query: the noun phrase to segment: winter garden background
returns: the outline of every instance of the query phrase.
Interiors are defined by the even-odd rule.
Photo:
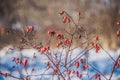
[[[0,0],[0,80],[120,80],[120,0]]]

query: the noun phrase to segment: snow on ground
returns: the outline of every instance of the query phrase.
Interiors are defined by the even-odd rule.
[[[44,62],[47,62],[47,58],[43,55],[40,55],[40,54],[37,50],[33,49],[25,49],[20,52],[20,51],[12,46],[7,46],[9,47],[6,47],[0,50],[0,71],[7,72],[8,72],[8,73],[12,71],[12,74],[18,76],[19,76],[17,69],[17,66],[13,71],[12,67],[17,64],[12,62],[13,57],[20,57],[21,52],[22,54],[22,55],[26,57],[31,58],[29,61],[30,64],[28,70],[27,68],[28,73],[31,73],[31,72],[32,68],[35,67],[35,72],[34,72],[31,74],[40,74],[44,72],[44,66],[45,68]],[[112,60],[107,53],[103,50],[101,50],[97,53],[96,54],[94,50],[90,50],[89,53],[89,63],[93,64],[92,65],[103,73],[106,73],[106,76],[109,77],[111,72],[111,70],[113,66],[113,62]],[[120,49],[119,49],[116,51],[107,50],[108,53],[116,60],[116,59],[120,53]],[[120,68],[116,70],[115,71],[115,72],[112,78],[114,80],[120,80]],[[70,57],[73,58],[83,50],[79,48],[77,48],[73,51],[73,55]],[[95,73],[94,69],[90,68],[89,71],[92,76]],[[43,79],[46,80],[51,80],[51,77],[49,76],[47,76]],[[32,80],[36,80],[40,79],[40,77],[31,77]],[[19,69],[21,69],[23,74],[27,73],[24,71],[26,70],[22,70],[24,69],[19,67]],[[36,59],[34,60],[32,60],[34,54],[36,55]],[[9,77],[5,80],[14,80],[14,79]],[[4,80],[4,77],[2,76],[0,76],[0,80]],[[72,80],[80,80],[74,77],[74,79]],[[45,73],[49,73],[52,71],[50,70]],[[63,51],[63,57],[65,53]],[[26,75],[20,75],[23,77]],[[54,77],[55,79],[57,78],[55,77]],[[102,80],[104,80],[103,78]]]

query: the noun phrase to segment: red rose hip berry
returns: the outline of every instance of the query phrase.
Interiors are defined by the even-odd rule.
[[[120,36],[120,30],[117,31],[117,36]]]

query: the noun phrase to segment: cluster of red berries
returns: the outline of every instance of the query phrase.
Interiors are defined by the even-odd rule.
[[[82,15],[81,14],[79,10],[78,12],[78,16]]]
[[[76,61],[75,64],[76,68],[79,68],[81,62],[82,63],[85,61],[82,59],[81,58],[79,63],[79,61]],[[87,64],[83,66],[82,69],[85,70],[88,68],[88,64]]]
[[[99,44],[95,43],[92,42],[92,46],[96,49],[95,50],[97,54],[98,52],[100,49],[100,48]]]
[[[63,43],[64,42],[60,41],[55,45],[58,47],[63,44]]]
[[[72,42],[72,40],[68,39],[67,38],[64,42],[65,45],[70,45]]]
[[[56,68],[53,69],[53,73],[57,73],[58,72],[58,68],[60,64],[60,62],[57,62],[55,65]]]
[[[63,23],[70,22],[71,22],[70,18],[66,16],[64,16],[63,19]],[[65,11],[61,11],[60,14],[61,15],[65,14]]]
[[[49,30],[48,29],[47,34],[53,36],[56,34],[56,37],[59,39],[64,39],[64,35],[59,33],[55,34],[57,33],[55,31],[51,31]]]
[[[89,65],[88,67],[88,64],[87,64],[82,67],[84,71],[85,70],[88,69]]]
[[[117,21],[117,23],[116,23],[119,27],[120,25],[120,21]]]
[[[25,80],[29,80],[29,78],[27,77],[25,78],[23,79]]]
[[[53,31],[48,30],[47,34],[51,36],[53,36],[57,33],[54,31]]]
[[[60,63],[61,62],[58,62],[54,65],[57,67],[59,67]]]
[[[64,35],[62,34],[58,34],[60,33],[56,34],[56,37],[59,39],[64,39]]]
[[[70,76],[71,73],[71,70],[67,70],[67,72]]]
[[[23,60],[19,58],[13,57],[13,61],[15,61],[18,65],[18,63],[21,64],[23,63],[24,67],[28,64],[28,60],[26,58],[22,61]]]
[[[69,22],[67,23],[71,22],[71,20],[68,16],[64,16],[63,19],[63,23]],[[66,13],[63,9],[59,14],[62,15]],[[78,14],[79,17],[80,15],[80,11],[79,10],[77,14]]]
[[[22,63],[22,59],[14,57],[13,56],[13,61],[17,62],[15,63],[20,63],[21,64]]]
[[[34,26],[29,26],[26,30],[27,33],[34,30]]]
[[[117,36],[120,36],[120,29],[118,30],[117,31]],[[120,25],[120,21],[117,21],[117,23],[116,23],[119,27]]]
[[[63,10],[58,14],[62,15],[66,12]]]
[[[76,69],[77,68],[80,66],[81,65],[79,64],[84,62],[84,59],[80,59],[80,62],[78,61],[75,62]]]
[[[66,16],[64,16],[63,19],[63,23],[69,22],[67,23],[71,22],[70,18]]]
[[[80,65],[79,61],[76,61],[75,64],[76,67],[78,68]]]
[[[57,33],[54,31],[52,31],[48,30],[47,34],[53,36],[56,34],[56,37],[59,39],[64,39],[64,35],[59,33],[55,34]],[[72,40],[68,39],[65,39],[64,42],[60,41],[55,45],[58,47],[64,43],[66,45],[68,45],[72,43]]]
[[[63,19],[63,23],[66,23],[68,19],[69,19],[70,22],[70,19],[66,16],[64,16]],[[58,14],[62,15],[66,12],[64,11],[62,11]]]
[[[76,75],[77,77],[82,78],[82,74],[78,72],[80,71],[76,70],[78,71],[72,70],[74,71],[68,70],[67,69],[67,73],[70,75],[72,73]]]
[[[99,53],[97,52],[101,49],[100,48],[99,44],[92,42],[91,43],[93,48],[95,49],[96,53]],[[97,41],[99,40],[99,36],[97,35],[95,38],[96,42]]]
[[[77,70],[78,71],[73,70],[72,72],[74,75],[75,73],[77,77],[82,78],[83,75]]]
[[[65,45],[70,45],[72,42],[72,40],[66,39],[64,42]],[[64,43],[61,41],[60,40],[57,44],[57,48],[58,47]]]
[[[101,80],[101,78],[100,73],[99,75],[98,73],[94,75],[94,78],[100,80]]]
[[[82,78],[82,74],[80,73],[78,72],[80,71],[76,71],[76,76],[80,78]]]
[[[117,31],[117,36],[120,36],[120,30]]]
[[[33,44],[33,48],[34,48],[41,52],[41,54],[43,54],[48,50],[50,49],[50,46],[45,46],[45,47],[34,45]]]
[[[96,54],[100,49],[100,48],[98,44],[95,44],[95,46]]]
[[[38,50],[39,52],[41,50],[42,46],[33,45],[33,48]]]
[[[98,41],[99,40],[99,36],[96,36],[96,40]]]
[[[60,62],[58,62],[55,64],[55,68],[53,68],[53,73],[57,73],[58,72],[58,68],[56,67],[59,67]],[[50,69],[51,67],[51,66],[50,62],[47,62],[47,69]]]
[[[46,46],[41,49],[41,54],[43,54],[48,50],[50,49],[50,46]]]
[[[26,67],[28,63],[28,59],[25,58],[23,62],[24,67]]]
[[[36,45],[33,45],[33,48],[38,49],[39,49],[41,48]]]
[[[53,73],[57,73],[58,71],[57,67],[56,69],[55,67],[53,70]]]

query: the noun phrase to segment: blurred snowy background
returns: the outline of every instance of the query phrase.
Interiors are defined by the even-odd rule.
[[[17,29],[13,26],[17,26],[17,28],[18,30],[20,26],[25,27],[31,23],[31,22],[40,26],[41,26],[41,30],[38,32],[41,34],[38,39],[39,40],[43,39],[42,40],[46,39],[46,30],[50,29],[54,29],[62,31],[66,26],[66,24],[63,24],[61,19],[58,13],[62,10],[64,10],[68,12],[74,19],[76,22],[78,18],[77,13],[79,10],[83,19],[81,19],[80,24],[84,25],[89,31],[94,30],[96,30],[98,35],[101,37],[101,45],[107,48],[116,49],[120,47],[120,42],[118,38],[116,38],[116,31],[118,30],[118,26],[116,25],[116,21],[120,20],[120,0],[56,0],[58,1],[54,0],[0,0],[0,45],[1,43],[0,48],[9,44],[16,45],[16,44],[20,44],[19,41],[19,37],[15,34],[7,34],[7,31],[12,28]]]
[[[26,75],[26,73],[23,66],[19,67],[13,62],[13,57],[17,57],[18,59],[21,55],[19,54],[22,53],[23,54],[23,58],[28,58],[29,60],[29,64],[27,70],[29,74],[34,66],[35,70],[32,74],[40,74],[44,72],[44,67],[47,65],[44,63],[48,61],[46,57],[45,56],[40,54],[37,50],[33,49],[24,49],[20,51],[18,48],[13,47],[13,46],[17,46],[21,44],[20,42],[21,38],[17,35],[9,31],[11,30],[20,32],[22,27],[26,28],[27,26],[32,25],[35,27],[35,30],[39,30],[38,32],[40,35],[35,40],[40,43],[41,42],[45,42],[43,41],[47,40],[46,31],[50,29],[54,29],[58,31],[62,31],[66,26],[66,24],[63,24],[58,13],[62,10],[66,10],[73,17],[75,21],[79,18],[76,14],[79,10],[83,19],[79,22],[83,25],[89,30],[92,31],[92,30],[96,30],[96,34],[94,33],[92,34],[99,35],[100,37],[100,41],[103,47],[105,47],[112,57],[116,60],[116,59],[120,53],[120,39],[116,37],[116,32],[119,28],[120,27],[116,26],[116,21],[120,20],[120,0],[56,0],[6,0],[0,0],[0,71],[10,73],[15,76],[24,78]],[[109,77],[112,70],[113,65],[113,61],[111,59],[106,53],[104,50],[100,50],[98,54],[94,52],[96,51],[92,50],[88,52],[90,53],[89,57],[89,63],[95,67],[95,68],[100,70],[101,73],[105,74],[105,76]],[[112,78],[112,80],[120,80],[120,68],[116,69]],[[74,58],[83,49],[78,48],[72,53],[76,53],[75,54],[71,56]],[[4,76],[0,75],[0,80],[16,80],[10,77],[8,77],[4,78]],[[89,70],[91,76],[92,76],[97,72],[92,68],[90,67]],[[51,76],[46,76],[42,78],[44,79],[42,80],[52,80]],[[41,78],[32,76],[30,80],[37,80]],[[37,58],[33,60],[33,55],[35,54]],[[17,69],[21,70],[21,74],[20,76]],[[50,70],[45,73],[50,73],[52,72],[51,68]],[[75,77],[73,80],[80,80]],[[86,80],[84,75],[84,79],[83,77],[82,80]],[[56,78],[54,75],[54,80],[56,80]],[[101,80],[104,80],[103,76]]]
[[[22,77],[23,79],[26,75],[26,73],[23,66],[17,65],[13,61],[13,57],[21,58],[20,57],[20,53],[22,53],[22,57],[28,58],[29,62],[28,61],[27,72],[30,74],[32,70],[33,67],[36,70],[32,73],[33,75],[42,74],[44,71],[46,66],[45,62],[47,62],[48,61],[46,57],[45,56],[40,54],[37,50],[33,49],[24,49],[21,51],[20,51],[16,48],[15,48],[12,46],[7,46],[0,50],[0,71],[3,72],[11,73],[11,75],[13,75],[17,77]],[[96,54],[94,50],[90,50],[89,53],[89,62],[93,67],[97,69],[108,78],[109,78],[110,75],[112,70],[113,65],[113,61],[111,59],[106,53],[105,51],[101,49],[98,53],[97,52]],[[115,70],[113,75],[112,80],[120,80],[120,68],[119,68]],[[120,49],[119,49],[115,51],[107,50],[114,59],[116,60],[118,56],[120,53]],[[83,50],[79,48],[77,48],[73,51],[74,55],[72,55],[72,59],[73,58]],[[89,70],[89,75],[92,77],[96,72],[93,68],[89,67],[88,72]],[[4,76],[0,75],[0,80],[17,80],[13,78],[12,77],[8,77],[4,78]],[[32,78],[29,80],[39,80],[40,78],[40,76],[33,76],[29,77]],[[53,78],[50,76],[45,76],[41,79],[46,80],[50,80]],[[49,70],[45,72],[47,74],[52,73],[52,69]],[[75,77],[73,77],[72,80],[79,80],[79,78]],[[19,75],[18,69],[21,70],[21,75]],[[86,78],[87,77],[83,76],[82,80],[86,80]],[[36,59],[33,59],[34,54],[36,55]],[[56,76],[54,76],[54,80],[56,80]],[[103,80],[105,80],[103,76],[102,79]],[[84,74],[85,72],[83,71],[82,73]],[[94,78],[91,80],[95,80]],[[82,52],[81,54],[83,54]],[[13,67],[14,65],[14,69]]]

